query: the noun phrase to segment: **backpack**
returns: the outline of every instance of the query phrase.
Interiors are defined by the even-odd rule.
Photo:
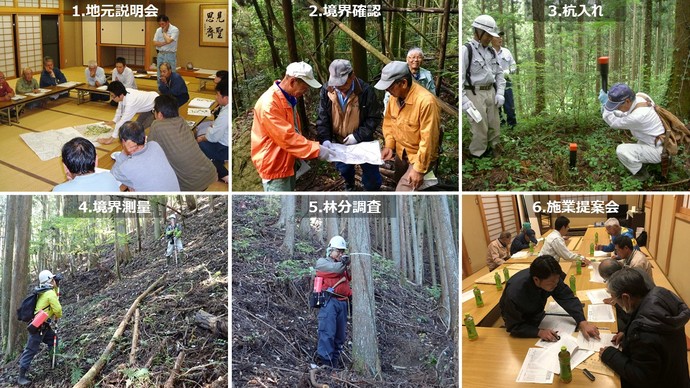
[[[20,306],[17,310],[17,316],[18,320],[23,322],[30,323],[34,318],[36,305],[39,293],[35,289],[32,293],[23,300]]]
[[[660,119],[665,130],[665,134],[657,136],[657,139],[662,141],[663,146],[661,166],[661,173],[663,177],[667,176],[670,158],[678,154],[678,149],[679,145],[683,145],[690,146],[690,127],[686,125],[675,115],[666,109],[654,104],[654,109]]]
[[[472,84],[470,77],[470,72],[473,56],[473,51],[471,45],[472,44],[468,42],[463,45],[467,48],[468,52],[468,65],[466,71],[465,77],[465,81],[468,85],[474,95],[476,95],[475,88]],[[496,54],[495,50],[491,49],[490,51],[491,51],[493,58],[496,58]],[[494,88],[496,88],[496,84],[494,82]]]

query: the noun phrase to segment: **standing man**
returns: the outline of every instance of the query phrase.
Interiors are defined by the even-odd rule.
[[[273,85],[261,96],[255,105],[251,137],[251,158],[262,180],[264,191],[294,191],[296,183],[296,168],[300,159],[313,159],[317,157],[326,161],[331,153],[326,146],[321,146],[318,141],[311,141],[303,136],[305,128],[300,122],[297,107],[298,98],[308,91],[309,87],[320,88],[321,84],[315,80],[311,66],[304,62],[297,62],[289,64],[283,79],[274,81]]]
[[[154,119],[152,111],[154,107],[155,98],[159,95],[155,92],[141,91],[134,89],[126,89],[124,85],[118,81],[114,81],[109,84],[107,89],[110,93],[110,98],[119,104],[114,117],[112,121],[106,122],[106,124],[115,127],[111,136],[97,139],[100,144],[107,145],[119,139],[118,133],[121,126],[126,122],[131,120],[135,114],[139,113],[136,121],[145,129],[149,127]]]
[[[166,227],[165,234],[168,242],[165,257],[166,255],[166,259],[170,264],[170,258],[173,253],[173,249],[177,249],[178,255],[182,253],[183,249],[183,243],[181,238],[182,230],[181,225],[176,222],[176,214],[171,214],[168,218],[169,223]]]
[[[607,289],[614,303],[630,314],[631,320],[623,332],[614,337],[613,345],[621,345],[619,350],[610,345],[600,349],[599,354],[602,362],[608,366],[621,377],[621,387],[671,387],[686,388],[690,387],[690,380],[688,368],[685,325],[690,319],[690,311],[686,303],[673,293],[662,287],[648,288],[641,273],[632,268],[623,268],[612,275],[607,284]]]
[[[229,175],[228,171],[225,167],[225,162],[229,157],[229,98],[228,94],[229,88],[227,78],[222,78],[220,82],[216,85],[216,100],[221,108],[217,117],[210,123],[202,123],[197,130],[197,135],[196,139],[202,152],[211,160],[216,169],[218,179],[229,184]],[[202,135],[201,131],[205,132]]]
[[[565,260],[574,261],[581,256],[576,253],[570,251],[565,244],[565,240],[568,239],[567,233],[570,228],[569,225],[570,222],[568,218],[564,216],[560,216],[556,219],[554,229],[545,239],[544,244],[541,250],[541,255],[546,255],[554,257],[558,262],[562,258]],[[589,260],[583,257],[582,258],[582,265],[585,266],[590,264]]]
[[[507,231],[502,231],[498,238],[490,243],[487,249],[487,255],[486,260],[489,271],[492,271],[503,263],[510,258],[510,254],[508,249],[511,239],[511,233]]]
[[[595,246],[596,250],[607,252],[615,252],[615,242],[617,238],[624,235],[631,239],[633,245],[633,249],[639,250],[639,247],[635,239],[633,229],[621,227],[620,223],[618,219],[612,217],[606,220],[604,224],[607,233],[609,234],[611,242],[607,245],[602,245],[602,244]]]
[[[636,93],[627,85],[619,82],[610,88],[607,96],[602,90],[600,94],[600,100],[604,106],[602,116],[605,122],[613,129],[629,130],[633,137],[637,139],[637,144],[619,144],[616,149],[616,154],[620,162],[628,169],[635,179],[646,180],[650,176],[643,164],[660,164],[663,147],[663,141],[660,137],[665,134],[665,129],[658,115],[653,107],[654,103],[646,93]]]
[[[50,270],[44,270],[39,273],[39,286],[34,289],[34,292],[38,294],[34,311],[34,315],[43,310],[48,314],[47,320],[34,332],[30,329],[28,340],[25,348],[19,359],[20,371],[17,383],[22,386],[31,384],[31,380],[27,379],[27,373],[33,359],[40,349],[40,344],[44,343],[48,345],[48,354],[52,353],[56,335],[50,325],[55,324],[62,316],[62,307],[59,301],[57,290],[58,286],[56,276],[52,274]],[[50,321],[54,318],[54,323]]]
[[[327,251],[327,257],[318,259],[315,268],[317,277],[323,278],[323,288],[327,294],[327,300],[325,305],[321,307],[318,316],[318,339],[317,352],[319,359],[319,363],[335,368],[341,368],[340,354],[346,339],[346,334],[348,307],[348,300],[352,294],[350,284],[351,276],[347,270],[350,263],[349,257],[343,254],[347,248],[345,239],[340,236],[335,236],[331,239]]]
[[[507,118],[507,122],[511,128],[517,125],[514,103],[512,84],[509,75],[515,73],[517,69],[516,64],[511,52],[506,48],[502,46],[504,33],[502,30],[497,37],[492,38],[492,46],[495,52],[503,72],[504,77],[506,81],[506,86],[504,95],[505,99],[504,107],[498,109],[501,116],[501,123],[502,125],[506,123],[505,119],[503,117],[502,111],[505,111]]]
[[[190,99],[187,86],[181,75],[172,71],[171,65],[165,62],[159,65],[159,70],[160,78],[159,76],[158,89],[161,94],[169,94],[174,96],[177,101],[178,107],[180,107],[186,103]]]
[[[68,82],[65,76],[58,67],[55,67],[52,57],[47,56],[43,58],[43,64],[44,68],[41,73],[40,80],[39,84],[41,88],[46,87],[54,86],[58,84]],[[56,99],[70,96],[69,95],[69,90],[59,94],[51,95],[50,99]]]
[[[179,34],[179,29],[169,22],[169,18],[165,15],[158,15],[157,20],[159,27],[155,32],[153,41],[157,51],[158,78],[160,79],[160,65],[167,62],[170,66],[172,72],[175,72],[176,66],[176,56]]]
[[[507,281],[499,303],[506,329],[511,336],[525,338],[540,338],[546,341],[554,342],[558,340],[558,333],[550,329],[540,329],[539,325],[545,315],[544,309],[548,298],[552,297],[575,321],[580,332],[587,340],[591,337],[599,338],[599,332],[596,326],[586,321],[581,301],[563,281],[565,274],[555,258],[547,255],[541,255],[534,260],[529,268],[519,272]]]
[[[329,66],[330,75],[328,85],[321,88],[317,125],[318,139],[320,143],[327,147],[334,141],[347,145],[351,145],[374,140],[374,133],[381,121],[381,112],[373,89],[361,79],[357,78],[349,61],[341,59],[336,59]],[[362,171],[362,183],[366,191],[376,191],[380,188],[382,181],[378,165],[363,163],[361,167]],[[353,191],[355,187],[355,165],[346,164],[341,162],[335,162],[335,166],[345,181],[346,191]]]
[[[392,160],[395,152],[395,168],[398,181],[396,191],[413,191],[422,185],[425,174],[431,170],[438,157],[438,151],[440,127],[440,115],[435,96],[419,85],[412,83],[412,76],[406,62],[392,61],[383,68],[380,80],[374,87],[380,90],[387,90],[393,97],[389,101],[385,111],[382,129],[384,137],[384,147],[381,152],[382,160]]]
[[[469,149],[471,156],[475,157],[492,156],[493,152],[491,147],[496,148],[500,140],[500,129],[499,108],[503,106],[505,99],[504,95],[506,82],[495,51],[489,45],[494,37],[499,37],[495,21],[490,15],[481,15],[472,22],[474,38],[462,47],[462,66],[461,75],[463,87],[462,96],[462,110],[468,113],[472,137]],[[472,112],[478,112],[482,119],[478,121],[472,118]]]
[[[85,70],[85,76],[87,84],[91,86],[99,87],[107,84],[106,78],[105,74],[104,69],[98,66],[96,60],[92,60],[88,62],[88,66]],[[90,93],[90,99],[93,101],[107,101],[110,99],[109,96],[97,93]]]

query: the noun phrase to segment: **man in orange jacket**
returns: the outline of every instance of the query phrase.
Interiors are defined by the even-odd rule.
[[[297,108],[297,99],[308,91],[309,87],[320,88],[321,84],[315,80],[311,66],[303,62],[295,62],[288,66],[283,80],[278,80],[260,97],[255,106],[251,137],[251,154],[252,160],[262,180],[264,191],[294,191],[296,182],[295,172],[297,160],[318,158],[326,161],[331,153],[327,147],[320,145],[318,141],[308,140],[303,134],[307,125],[303,127],[299,120]]]
[[[349,257],[345,255],[346,243],[343,237],[335,236],[330,240],[326,258],[320,258],[315,265],[316,276],[323,278],[323,289],[328,293],[326,304],[321,307],[318,316],[318,337],[317,353],[321,364],[336,368],[342,367],[340,360],[340,353],[346,338],[346,331],[348,307],[348,300],[352,293],[350,285],[351,276],[348,271]]]

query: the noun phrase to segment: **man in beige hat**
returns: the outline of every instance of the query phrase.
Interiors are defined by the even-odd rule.
[[[318,157],[323,160],[327,160],[330,153],[328,148],[320,145],[318,141],[309,140],[303,136],[304,128],[300,122],[296,106],[298,99],[308,91],[309,87],[320,88],[321,84],[315,79],[311,66],[304,62],[296,62],[288,65],[284,78],[276,81],[259,99],[255,105],[251,139],[251,158],[262,180],[264,191],[294,191],[296,184],[295,169],[299,159],[313,159]]]
[[[412,82],[412,76],[406,62],[398,61],[392,61],[382,69],[380,81],[375,85],[376,89],[388,91],[392,97],[388,102],[383,121],[384,147],[381,154],[383,160],[392,160],[395,152],[396,172],[396,177],[400,177],[395,191],[413,191],[422,185],[425,174],[431,170],[438,157],[439,134],[440,128],[440,113],[434,95],[420,85]]]

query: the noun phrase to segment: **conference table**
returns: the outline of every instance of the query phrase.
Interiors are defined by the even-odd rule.
[[[17,94],[16,97],[23,96],[24,98],[0,102],[0,111],[8,120],[8,126],[12,126],[12,111],[14,108],[15,118],[15,123],[19,124],[19,116],[22,109],[29,103],[45,99],[56,94],[61,94],[67,91],[68,92],[84,83],[78,83],[70,82],[71,86],[54,86],[39,88],[47,91],[36,96],[32,96],[27,94]]]

